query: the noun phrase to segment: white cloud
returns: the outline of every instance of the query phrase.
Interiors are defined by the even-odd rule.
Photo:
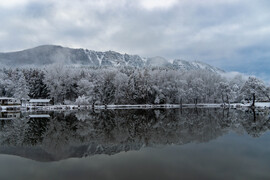
[[[140,5],[144,8],[148,10],[159,9],[166,9],[170,8],[178,2],[177,0],[140,0]]]
[[[5,32],[1,32],[0,30],[0,38],[3,38],[7,36],[7,33]]]
[[[268,20],[270,16],[269,1],[262,0],[258,1],[246,0],[141,0],[134,1],[126,0],[80,0],[76,1],[66,0],[57,1],[53,0],[46,0],[42,1],[36,0],[2,0],[0,4],[0,20],[1,24],[0,35],[1,40],[0,51],[8,51],[19,50],[44,44],[57,44],[72,47],[79,47],[102,51],[111,50],[146,56],[163,56],[170,59],[178,58],[203,61],[227,70],[243,69],[247,71],[258,72],[254,65],[259,58],[261,62],[268,63],[267,59],[270,55],[265,49],[270,48],[269,25]],[[264,67],[270,67],[269,63]]]
[[[28,4],[26,3],[30,3],[38,0],[1,0],[0,3],[0,7],[4,7],[9,8],[18,6]]]

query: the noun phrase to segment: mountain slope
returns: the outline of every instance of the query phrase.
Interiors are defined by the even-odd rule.
[[[16,52],[4,53],[0,53],[0,63],[4,65],[10,66],[10,65],[14,66],[35,65],[39,66],[42,65],[47,65],[55,63],[63,63],[71,65],[72,64],[86,65],[93,66],[113,66],[128,65],[138,67],[145,65],[143,61],[138,55],[134,55],[122,54],[112,51],[100,52],[89,50],[79,49],[75,49],[58,46],[50,45],[44,45],[38,47],[21,51]]]
[[[217,73],[222,73],[226,72],[222,70],[218,68],[217,68],[205,63],[197,61],[190,62],[188,61],[176,59],[176,60],[173,61],[173,67],[177,68],[178,69],[183,71],[188,70],[186,71],[191,70],[197,70],[202,69],[200,70],[205,70]]]
[[[57,63],[63,63],[67,65],[84,65],[97,67],[102,66],[116,66],[149,67],[164,67],[175,68],[183,71],[190,70],[195,70],[202,69],[210,71],[219,73],[224,71],[201,62],[191,62],[183,60],[175,59],[172,64],[166,59],[162,57],[143,58],[137,55],[121,54],[117,52],[111,51],[102,52],[84,49],[75,49],[64,47],[52,45],[43,45],[38,47],[21,51],[5,53],[0,53],[0,64],[8,66],[19,66],[17,67],[26,66],[39,66],[52,64]]]

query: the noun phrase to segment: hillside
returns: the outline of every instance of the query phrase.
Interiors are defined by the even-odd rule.
[[[138,55],[121,54],[117,52],[111,51],[101,52],[92,50],[84,49],[74,49],[60,46],[50,45],[45,45],[21,51],[4,53],[0,53],[0,64],[7,66],[19,66],[17,67],[26,66],[37,66],[48,65],[56,63],[63,63],[69,65],[84,65],[97,67],[102,66],[115,66],[113,67],[122,66],[143,67],[147,66],[156,67],[166,67],[175,68],[181,70],[195,70],[202,69],[211,71],[219,73],[224,71],[212,66],[205,63],[199,62],[191,62],[183,60],[175,59],[172,64],[166,59],[162,57],[158,57],[144,58]]]

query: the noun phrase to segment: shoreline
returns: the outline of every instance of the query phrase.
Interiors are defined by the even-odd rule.
[[[246,108],[250,107],[250,103],[246,104],[239,103],[225,104],[204,103],[201,103],[196,105],[194,104],[161,104],[155,105],[157,104],[146,104],[126,105],[97,105],[93,107],[92,105],[61,105],[41,106],[0,106],[0,111],[19,110],[27,111],[36,110],[45,110],[43,111],[50,110],[76,110],[97,109],[160,109],[189,108],[229,108],[233,109],[242,108]],[[270,108],[270,102],[259,102],[255,103],[255,108]]]

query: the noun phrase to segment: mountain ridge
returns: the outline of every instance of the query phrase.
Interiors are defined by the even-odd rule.
[[[83,65],[96,67],[111,66],[115,67],[122,66],[129,66],[141,68],[142,67],[162,67],[173,68],[178,69],[183,71],[204,69],[205,70],[218,73],[226,72],[218,68],[212,66],[206,63],[198,61],[189,61],[178,59],[174,59],[172,63],[164,57],[156,56],[157,57],[144,58],[138,55],[122,54],[118,52],[112,51],[104,51],[104,52],[78,48],[77,49],[59,46],[60,45],[42,45],[36,47],[19,51],[9,52],[0,53],[0,64],[7,66],[37,66],[48,65],[56,63],[64,63],[67,65]]]

